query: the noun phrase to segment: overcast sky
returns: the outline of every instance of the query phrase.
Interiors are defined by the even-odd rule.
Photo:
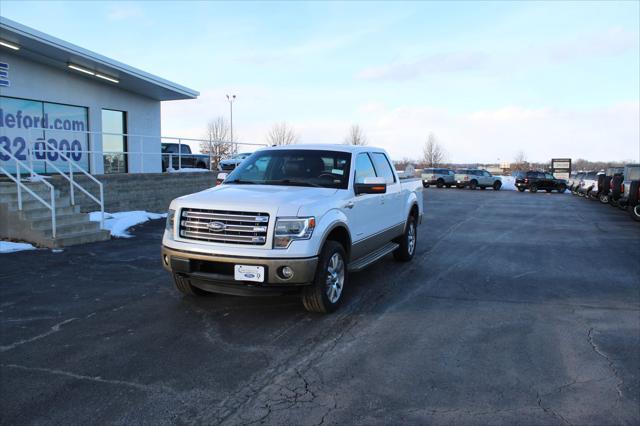
[[[162,106],[163,134],[169,136],[201,137],[208,120],[219,115],[229,116],[225,93],[235,94],[234,131],[241,140],[262,142],[274,122],[286,121],[298,131],[302,142],[341,142],[353,122],[362,126],[371,144],[386,148],[396,158],[419,158],[429,131],[434,133],[454,162],[490,162],[510,160],[522,149],[530,160],[545,161],[553,157],[640,161],[640,89],[639,2],[446,2],[253,3],[117,2],[2,2],[0,12],[3,16],[202,92],[199,100],[167,102]]]

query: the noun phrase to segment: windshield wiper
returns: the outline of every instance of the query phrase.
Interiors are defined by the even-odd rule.
[[[253,181],[244,180],[240,179],[233,179],[235,180],[225,181],[222,183],[229,184],[257,184],[257,182]]]
[[[280,184],[296,186],[307,186],[320,188],[324,188],[324,186],[310,182],[306,181],[291,179],[281,179],[277,180],[273,180],[267,181],[264,183],[271,184]]]

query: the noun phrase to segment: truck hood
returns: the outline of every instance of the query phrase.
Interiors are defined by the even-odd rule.
[[[177,208],[185,207],[218,210],[254,212],[266,212],[273,216],[297,216],[300,208],[305,205],[315,203],[320,199],[325,199],[334,195],[338,189],[330,188],[298,187],[291,186],[226,184],[214,188],[177,198],[174,202]]]

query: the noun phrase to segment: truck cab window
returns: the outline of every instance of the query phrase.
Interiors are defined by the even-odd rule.
[[[355,183],[364,183],[364,179],[370,177],[376,177],[375,170],[368,154],[364,153],[359,153],[356,160],[355,179]]]

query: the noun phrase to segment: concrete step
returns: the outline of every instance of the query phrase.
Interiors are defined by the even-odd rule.
[[[62,225],[56,225],[56,238],[60,238],[65,237],[69,235],[74,235],[79,233],[92,232],[96,232],[100,231],[99,223],[87,221],[88,222],[77,223]],[[47,238],[51,238],[52,234],[51,223],[47,229],[38,230]]]
[[[10,193],[0,193],[0,203],[8,203],[12,202],[17,203],[18,197],[17,191]],[[36,194],[49,203],[50,197],[49,191],[34,191]],[[36,200],[34,196],[23,189],[22,194],[22,198],[23,202],[25,201]],[[61,190],[56,190],[54,194],[55,197],[58,198],[62,196]]]
[[[62,226],[69,225],[91,223],[95,223],[99,225],[99,222],[90,222],[88,214],[68,214],[64,215],[56,215],[56,225],[58,228]],[[31,229],[36,230],[47,230],[51,229],[51,217],[49,216],[45,218],[38,218],[30,221]]]
[[[59,236],[54,239],[49,239],[51,245],[43,244],[48,247],[59,248],[88,243],[103,241],[111,239],[109,230],[100,230],[98,231],[87,231],[70,234],[66,234],[63,236]]]
[[[48,208],[38,200],[31,198],[27,200],[23,199],[22,204],[22,211],[27,211],[36,210],[40,208]],[[67,207],[71,205],[69,197],[60,197],[55,199],[56,209],[64,207]],[[6,203],[11,211],[19,211],[18,200]],[[49,198],[43,198],[47,203],[51,203]]]
[[[41,204],[39,208],[35,208],[28,210],[24,210],[19,212],[21,218],[26,221],[29,221],[42,218],[51,218],[51,210]],[[80,214],[80,206],[56,206],[56,216],[61,215],[76,214]]]
[[[38,194],[43,193],[49,193],[49,189],[44,183],[40,182],[21,182],[32,191],[38,193]],[[13,182],[10,184],[0,184],[0,195],[8,194],[17,193],[17,185]],[[25,192],[24,187],[22,192]]]

